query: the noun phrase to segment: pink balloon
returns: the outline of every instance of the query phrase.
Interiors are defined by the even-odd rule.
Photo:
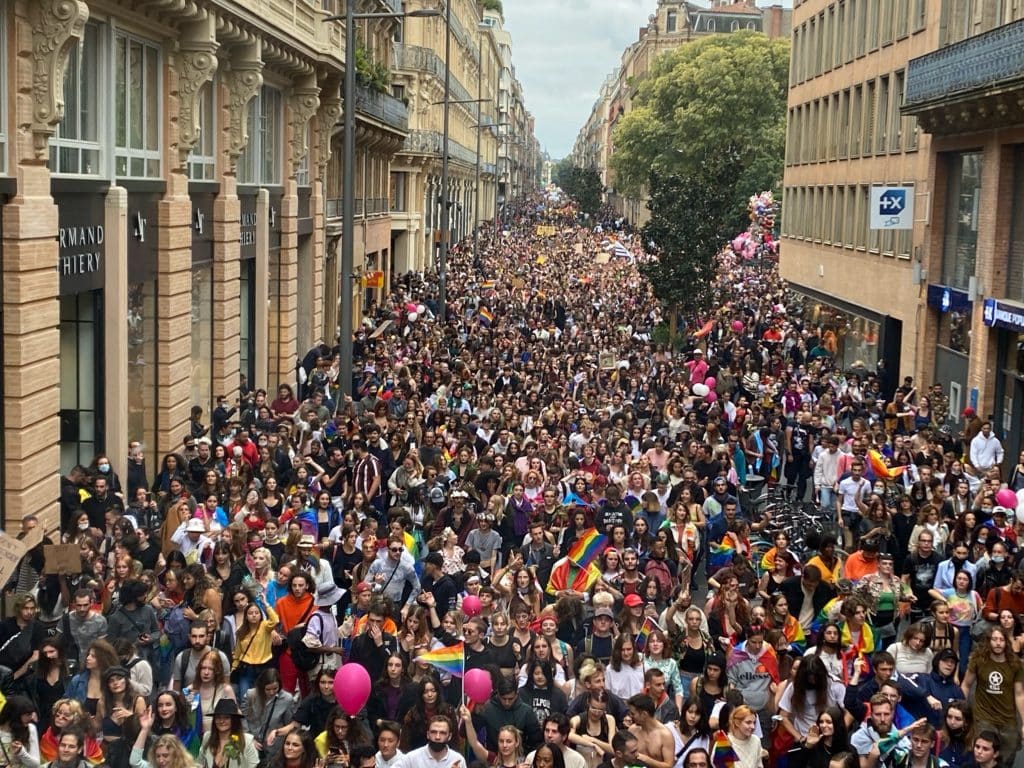
[[[712,389],[704,398],[707,403],[712,403],[716,402],[718,398],[717,393]]]
[[[409,302],[405,306],[405,308],[408,313],[416,312],[417,308],[417,304]]]
[[[1004,488],[997,492],[996,497],[996,501],[998,505],[1012,509],[1016,508],[1018,500],[1015,492],[1008,488]]]
[[[471,595],[467,595],[462,602],[462,611],[466,617],[473,617],[481,613],[482,607],[481,602],[478,597]]]
[[[475,702],[482,703],[489,700],[492,692],[492,682],[490,674],[484,670],[478,668],[466,671],[464,678],[464,691],[467,699]]]
[[[711,390],[715,390],[717,382],[716,377],[710,376],[705,379],[704,384]]]
[[[347,714],[354,717],[362,710],[368,700],[371,690],[371,680],[365,667],[355,662],[348,662],[338,669],[335,676],[333,686],[336,702]]]
[[[742,332],[744,328],[744,323],[739,320],[734,320],[731,326],[733,331],[737,333]]]

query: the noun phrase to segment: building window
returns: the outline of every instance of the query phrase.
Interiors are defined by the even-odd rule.
[[[898,151],[902,150],[903,134],[909,118],[903,117],[900,113],[900,109],[903,101],[904,81],[904,73],[901,69],[893,74],[893,122],[890,137],[890,151]]]
[[[896,0],[895,5],[894,17],[895,25],[895,36],[897,40],[907,35],[909,9],[909,0]]]
[[[863,154],[869,154],[874,151],[875,141],[876,110],[878,106],[876,102],[876,83],[872,80],[865,83],[865,93],[864,104],[865,120],[863,145]]]
[[[666,19],[666,32],[673,33],[677,31],[677,13],[671,10],[667,12]]]
[[[706,30],[710,32],[714,32],[716,31],[715,27],[715,23],[714,19],[710,18],[706,21]]]
[[[945,225],[942,266],[942,284],[966,291],[970,277],[974,276],[975,270],[979,213],[978,209],[981,190],[983,156],[981,152],[948,153],[945,159],[947,168]]]
[[[249,104],[248,125],[248,142],[238,161],[238,178],[240,184],[252,184],[279,185],[281,180],[282,108],[282,96],[280,91],[269,86],[263,86],[258,94]]]
[[[738,31],[740,26],[738,21],[733,21],[730,25],[730,31],[734,31],[732,32]]]
[[[849,152],[851,156],[858,156],[861,152],[861,145],[863,126],[862,101],[862,85],[857,85],[852,90],[852,102],[850,132],[850,147]]]
[[[890,99],[889,76],[883,76],[879,78],[877,115],[876,152],[881,153],[887,151],[889,139],[888,135],[890,123]]]
[[[72,46],[64,79],[65,114],[50,142],[50,169],[54,174],[77,175],[100,175],[102,171],[99,135],[100,94],[98,86],[100,63],[100,33],[98,25],[89,22],[85,28],[81,39]]]
[[[190,180],[199,181],[214,181],[216,177],[216,135],[214,98],[215,98],[215,82],[209,82],[203,85],[198,96],[198,120],[200,128],[199,137],[188,158],[188,172]]]
[[[116,74],[115,95],[115,175],[119,177],[140,178],[159,178],[161,173],[160,126],[161,114],[160,71],[160,51],[157,45],[118,32],[115,36],[114,69]]]
[[[299,187],[310,187],[310,170],[309,153],[311,124],[307,124],[304,132],[303,147],[303,151],[298,165],[295,171],[296,183]]]

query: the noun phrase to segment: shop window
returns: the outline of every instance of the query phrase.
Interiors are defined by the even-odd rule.
[[[190,179],[196,181],[216,181],[216,161],[215,82],[208,82],[202,86],[198,98],[198,119],[200,130],[198,141],[188,156],[188,171]]]
[[[159,46],[122,33],[117,33],[114,40],[115,100],[115,176],[131,178],[159,178],[161,174],[160,124],[161,118],[161,58]]]
[[[1008,277],[1006,289],[1006,297],[1012,300],[1024,302],[1024,145],[1017,145],[1014,157],[1014,190],[1012,199],[1011,222],[1011,232],[1008,259]]]
[[[303,154],[295,171],[296,184],[300,187],[306,187],[310,186],[310,165],[309,158],[310,136],[311,126],[307,124],[304,134]]]
[[[101,291],[90,291],[79,294],[62,296],[60,300],[60,369],[61,467],[65,472],[78,463],[87,464],[94,458],[102,440],[102,387],[103,353],[102,305]]]
[[[201,406],[208,413],[213,399],[212,384],[213,320],[213,269],[211,263],[192,265],[192,304],[191,311],[192,339],[191,370],[192,404]]]
[[[81,39],[72,46],[64,78],[64,95],[65,109],[64,116],[50,142],[50,169],[54,174],[95,176],[102,175],[99,117],[101,108],[99,82],[101,38],[99,25],[89,22],[85,27]]]
[[[940,314],[938,344],[961,354],[969,354],[970,346],[971,312],[963,312],[951,311]]]
[[[977,152],[950,153],[945,157],[947,172],[947,187],[942,269],[942,283],[962,290],[967,290],[969,280],[975,273],[980,196],[982,176],[982,152]]]
[[[263,185],[277,185],[281,183],[281,164],[283,133],[282,96],[280,91],[270,86],[263,86],[255,98],[249,103],[248,128],[249,140],[238,161],[238,178],[240,184]]]

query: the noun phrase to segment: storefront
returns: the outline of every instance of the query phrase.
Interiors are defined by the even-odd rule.
[[[877,313],[822,294],[812,289],[793,284],[791,288],[801,304],[802,319],[805,326],[814,329],[821,337],[824,345],[832,354],[838,368],[844,371],[876,372],[882,362],[886,373],[883,379],[887,399],[898,383],[901,360],[902,321],[894,317]]]
[[[997,357],[993,413],[993,427],[1002,440],[1007,464],[1012,466],[1022,447],[1021,423],[1021,410],[1024,406],[1024,304],[989,298],[985,300],[983,311],[983,324],[991,328],[996,341]]]
[[[315,283],[314,224],[311,207],[311,188],[301,186],[298,190],[297,251],[297,293],[298,309],[297,332],[297,349],[304,350],[309,348],[323,333],[315,323],[315,302],[314,291]]]
[[[941,284],[929,284],[927,290],[927,304],[935,322],[936,333],[935,338],[935,364],[932,382],[941,384],[948,395],[950,418],[957,420],[966,403],[971,335],[971,321],[973,305],[965,291]]]
[[[213,209],[219,185],[193,182],[188,186],[192,203],[192,299],[191,316],[192,332],[191,355],[191,382],[192,404],[202,407],[208,419],[216,393],[212,392],[213,370],[213,330],[214,322],[213,267],[214,248],[213,233]]]
[[[92,182],[53,180],[52,193],[58,209],[58,243],[60,362],[60,412],[61,470],[65,472],[78,463],[88,464],[104,443],[104,403],[103,399],[104,345],[103,293],[106,241],[104,199],[108,187]]]
[[[255,268],[257,248],[256,244],[257,222],[257,189],[239,189],[240,210],[240,284],[239,288],[240,306],[240,374],[244,376],[249,387],[255,386],[255,309],[256,275]]]

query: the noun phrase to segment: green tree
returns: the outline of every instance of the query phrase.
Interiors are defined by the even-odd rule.
[[[603,187],[600,176],[594,168],[583,168],[575,166],[568,160],[563,160],[555,167],[555,183],[570,197],[576,201],[581,211],[595,217],[600,208],[602,200]]]
[[[690,175],[723,148],[730,147],[738,156],[742,171],[734,189],[731,208],[740,209],[751,190],[778,189],[782,177],[789,64],[789,40],[770,39],[759,33],[745,31],[706,37],[662,55],[654,61],[648,74],[638,82],[633,109],[620,120],[614,132],[615,153],[610,157],[615,188],[628,195],[638,196],[653,170],[664,176],[674,174]]]
[[[705,159],[690,173],[662,176],[656,170],[651,174],[650,220],[643,230],[644,241],[654,244],[659,259],[641,266],[641,271],[652,285],[655,295],[668,311],[670,340],[675,341],[679,314],[692,321],[714,309],[716,301],[714,290],[718,254],[723,246],[736,232],[736,212],[733,208],[732,191],[743,170],[737,151],[727,146]]]

